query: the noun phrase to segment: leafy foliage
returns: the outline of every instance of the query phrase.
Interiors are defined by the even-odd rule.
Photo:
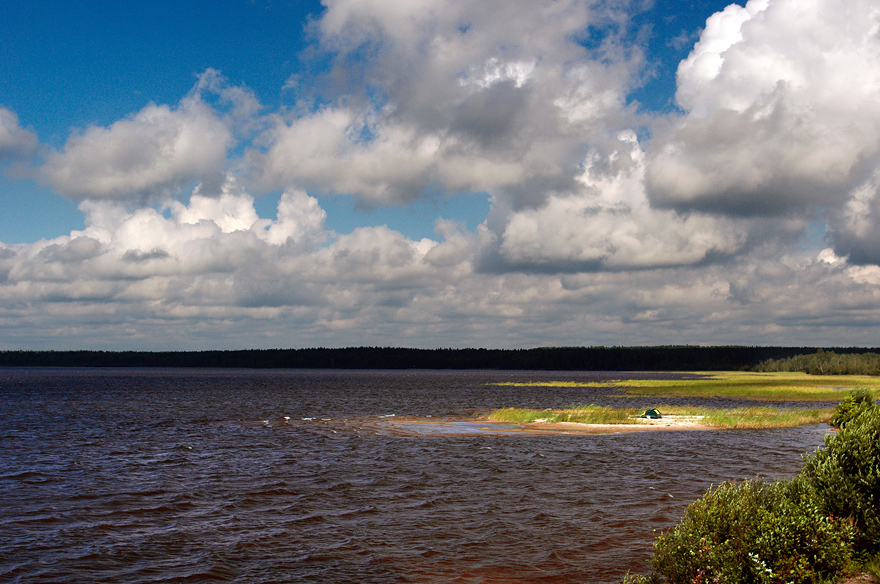
[[[858,415],[845,422],[835,435],[825,436],[825,449],[819,449],[806,460],[800,476],[802,480],[807,481],[815,491],[817,499],[824,513],[853,518],[858,532],[855,543],[858,550],[873,553],[880,551],[880,407],[872,404],[863,404],[855,408]]]
[[[659,575],[655,574],[646,575],[642,575],[627,573],[624,577],[622,584],[662,584],[662,580]]]
[[[803,583],[832,580],[848,571],[856,559],[867,566],[876,566],[880,557],[880,407],[874,404],[870,391],[854,390],[834,413],[841,430],[825,438],[825,447],[808,456],[800,473],[792,481],[768,483],[761,480],[723,483],[690,505],[677,527],[657,537],[651,562],[656,573],[642,579],[630,577],[632,584],[654,583],[662,576],[671,584]]]
[[[859,416],[865,409],[873,406],[873,394],[867,388],[861,387],[850,392],[842,402],[836,408],[829,423],[832,427],[837,428],[843,427],[852,419]]]
[[[851,560],[853,529],[852,523],[845,519],[826,516],[811,502],[810,496],[796,483],[769,483],[757,481],[723,483],[690,505],[678,527],[656,539],[652,566],[672,584],[731,583],[793,583],[812,582],[816,575],[831,576],[845,568]]]

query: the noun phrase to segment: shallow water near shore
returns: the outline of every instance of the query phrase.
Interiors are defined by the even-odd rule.
[[[674,526],[686,505],[712,484],[731,479],[792,476],[801,465],[801,455],[821,445],[826,425],[779,430],[655,432],[596,435],[484,432],[468,420],[499,407],[550,408],[589,403],[618,406],[649,406],[649,399],[620,397],[620,389],[498,386],[491,383],[545,379],[583,381],[619,378],[621,374],[505,371],[377,371],[0,369],[0,498],[0,581],[28,583],[77,582],[148,582],[507,583],[618,583],[627,571],[646,572],[654,530]],[[663,402],[733,407],[749,403],[730,400],[667,400]],[[641,380],[659,375],[631,374]]]

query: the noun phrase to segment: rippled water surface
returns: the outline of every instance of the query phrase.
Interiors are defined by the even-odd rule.
[[[619,389],[498,387],[491,382],[549,379],[588,381],[621,374],[537,372],[452,372],[0,369],[0,582],[228,582],[427,583],[618,582],[627,571],[646,572],[653,530],[675,525],[685,505],[712,484],[729,479],[790,476],[799,468],[801,454],[819,447],[826,429],[818,426],[787,430],[654,432],[605,435],[498,435],[469,431],[422,432],[405,425],[383,426],[380,420],[406,416],[464,420],[498,407],[555,407],[583,403],[643,406],[644,398],[621,399]]]

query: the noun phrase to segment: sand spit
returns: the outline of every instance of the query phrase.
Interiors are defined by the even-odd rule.
[[[311,418],[272,420],[263,420],[252,425],[293,429],[297,428],[343,435],[437,436],[518,435],[528,434],[535,435],[559,434],[588,435],[651,431],[713,430],[718,428],[702,423],[700,416],[668,416],[658,419],[634,418],[630,424],[589,424],[569,422],[550,422],[538,421],[527,423],[497,422],[481,417],[398,416],[390,415],[331,418]]]
[[[632,423],[622,424],[589,424],[569,422],[557,422],[553,423],[540,421],[521,424],[525,431],[533,430],[543,432],[557,432],[598,434],[631,432],[654,431],[712,430],[719,428],[702,423],[702,416],[685,416],[669,415],[658,419],[642,418],[634,418]]]

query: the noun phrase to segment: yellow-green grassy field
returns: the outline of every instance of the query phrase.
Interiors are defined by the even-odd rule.
[[[631,395],[693,397],[725,397],[766,401],[799,401],[840,402],[849,390],[864,386],[874,391],[880,390],[880,377],[866,376],[819,376],[802,373],[701,372],[694,372],[698,377],[679,380],[660,379],[654,380],[612,379],[599,382],[549,381],[527,381],[498,383],[494,385],[530,387],[598,387],[613,388],[615,392]]]
[[[833,412],[832,402],[841,402],[850,390],[863,386],[875,392],[880,391],[880,377],[862,376],[818,376],[798,373],[704,372],[694,372],[692,377],[685,379],[613,379],[597,382],[551,381],[525,381],[499,383],[495,385],[523,387],[586,387],[607,388],[617,395],[650,397],[641,408],[614,408],[592,405],[582,405],[556,410],[535,410],[512,408],[496,410],[490,414],[489,420],[521,423],[540,422],[573,422],[589,424],[623,424],[636,422],[636,417],[650,407],[657,408],[665,416],[694,418],[701,424],[721,428],[755,428],[788,427],[827,422]],[[745,407],[729,409],[664,405],[661,400],[665,397],[714,397],[783,402],[827,402],[823,407],[808,408]]]
[[[747,429],[792,427],[827,422],[831,416],[834,408],[791,408],[759,407],[727,409],[662,405],[653,406],[665,417],[686,418],[692,422],[711,427]],[[640,422],[638,416],[645,410],[640,408],[618,408],[590,405],[556,410],[538,410],[515,408],[505,408],[493,411],[489,416],[490,421],[520,423],[547,423],[570,422],[588,424],[632,424]]]

